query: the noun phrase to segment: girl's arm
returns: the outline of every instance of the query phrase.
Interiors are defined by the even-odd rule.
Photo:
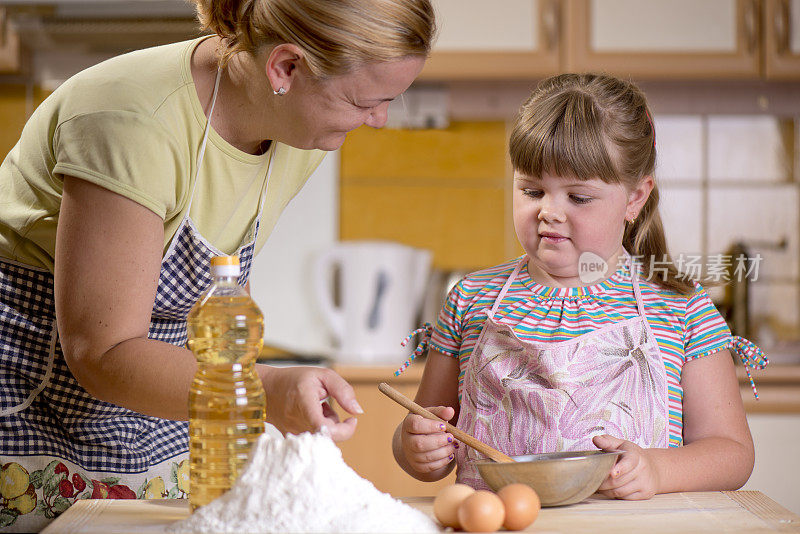
[[[620,449],[624,452],[608,477],[598,490],[607,496],[628,499],[647,499],[658,493],[688,491],[737,490],[749,479],[754,463],[754,447],[747,423],[732,359],[728,350],[722,350],[710,355],[687,362],[682,371],[684,434],[684,447],[643,449],[632,443],[612,436],[596,436],[593,443],[605,450]]]
[[[439,480],[449,474],[455,464],[452,459],[454,441],[452,435],[446,433],[439,423],[410,413],[398,426],[393,437],[393,450],[395,458],[401,468],[415,478],[425,481],[434,481]],[[428,353],[422,379],[414,401],[453,424],[457,421],[459,411],[458,396],[458,384],[459,364],[457,359],[432,349]]]
[[[654,450],[653,454],[658,463],[660,484],[659,492],[719,490],[735,490],[745,484],[750,476],[754,463],[754,446],[746,418],[733,360],[728,350],[721,350],[711,355],[689,361],[684,365],[681,381],[683,391],[684,447],[665,450]]]

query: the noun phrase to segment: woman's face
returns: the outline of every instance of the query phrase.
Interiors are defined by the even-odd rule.
[[[530,258],[529,270],[534,278],[537,269],[548,277],[561,280],[568,284],[579,282],[579,257],[587,251],[596,254],[611,265],[616,265],[616,256],[620,254],[626,216],[641,205],[637,202],[631,203],[631,195],[622,184],[607,184],[599,179],[582,180],[545,175],[540,178],[527,176],[515,171],[513,197],[513,217],[515,229],[520,242]]]
[[[419,56],[411,56],[394,61],[367,64],[349,73],[320,80],[307,75],[296,76],[289,91],[283,96],[285,108],[290,114],[282,141],[297,148],[309,149],[336,150],[343,144],[347,133],[365,124],[375,128],[381,128],[386,122],[388,104],[406,90],[422,69],[425,59]]]

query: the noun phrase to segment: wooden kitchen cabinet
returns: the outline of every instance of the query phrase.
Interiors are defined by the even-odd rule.
[[[414,398],[422,375],[423,365],[415,364],[406,369],[400,377],[392,376],[396,368],[361,366],[341,366],[333,368],[354,387],[357,398],[365,413],[358,417],[357,430],[352,438],[339,444],[345,462],[364,478],[372,482],[378,490],[391,494],[395,497],[426,496],[435,495],[441,487],[454,483],[455,477],[454,472],[441,481],[429,483],[416,480],[402,470],[395,462],[391,447],[391,440],[396,427],[408,412],[380,392],[377,387],[380,382],[386,382],[409,398]],[[339,409],[340,416],[347,416]]]
[[[767,79],[782,80],[800,80],[800,0],[765,0],[764,25],[765,75]]]
[[[483,0],[434,0],[439,28],[438,39],[434,45],[433,52],[420,76],[419,80],[501,79],[540,77],[559,72],[559,24],[560,0],[504,0],[500,2],[487,2]]]
[[[620,76],[643,79],[800,79],[800,0],[594,0],[511,0],[501,3],[501,9],[480,0],[437,0],[441,34],[420,79],[437,80],[484,79],[489,80],[540,78],[560,72],[600,71]]]
[[[6,10],[0,6],[0,73],[15,73],[19,72],[21,66],[20,55],[20,43],[18,34],[11,26],[8,22]]]
[[[500,263],[519,254],[520,250],[511,219],[511,172],[508,167],[506,123],[500,121],[453,121],[444,129],[415,130],[359,128],[350,133],[342,148],[340,179],[340,240],[387,240],[433,251],[433,268],[443,270],[475,270]]]
[[[797,476],[800,472],[800,455],[796,454],[800,435],[800,365],[770,365],[765,369],[752,372],[758,391],[759,399],[755,399],[744,368],[738,365],[736,369],[748,422],[755,446],[755,464],[751,477],[742,489],[762,491],[793,512],[800,513],[800,493],[797,489]]]
[[[639,78],[755,78],[760,74],[760,0],[670,0],[566,0],[565,23],[567,35],[565,68],[571,71],[599,70],[622,76],[633,76]]]

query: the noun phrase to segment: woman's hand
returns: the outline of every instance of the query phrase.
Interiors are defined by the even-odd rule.
[[[423,475],[440,470],[449,470],[448,466],[454,459],[456,444],[452,435],[446,432],[445,424],[414,414],[408,414],[400,425],[400,443],[402,452],[409,467],[418,473]],[[438,406],[426,408],[431,412],[447,422],[454,417],[455,411],[452,407]]]
[[[326,399],[331,396],[347,413],[360,414],[364,412],[356,400],[353,388],[342,378],[332,370],[314,367],[291,367],[279,368],[260,365],[257,368],[267,396],[266,420],[283,433],[298,433],[306,431],[316,431],[324,426],[328,428],[334,441],[342,441],[351,437],[355,430],[357,421],[353,416],[342,422]]]
[[[599,448],[606,451],[615,450],[623,451],[608,476],[598,488],[598,492],[609,497],[628,500],[643,500],[652,498],[658,491],[659,485],[658,474],[653,461],[648,454],[648,450],[642,448],[631,442],[608,435],[602,435],[593,437],[593,443]]]

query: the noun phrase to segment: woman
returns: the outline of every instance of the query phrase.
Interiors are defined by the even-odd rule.
[[[261,247],[281,212],[329,150],[337,149],[350,131],[364,124],[379,128],[385,123],[388,103],[404,91],[421,70],[435,32],[433,10],[428,0],[196,0],[199,18],[213,36],[130,53],[95,66],[66,81],[36,110],[0,169],[0,388],[0,453],[2,457],[0,525],[22,530],[37,530],[79,498],[183,496],[188,389],[196,367],[194,355],[186,349],[185,317],[194,302],[209,285],[208,258],[218,253],[239,253],[245,280],[253,254]],[[355,418],[340,422],[324,399],[333,397],[351,414],[361,413],[351,386],[330,370],[257,366],[267,397],[267,419],[285,433],[328,427],[334,439],[346,439],[355,431]]]

